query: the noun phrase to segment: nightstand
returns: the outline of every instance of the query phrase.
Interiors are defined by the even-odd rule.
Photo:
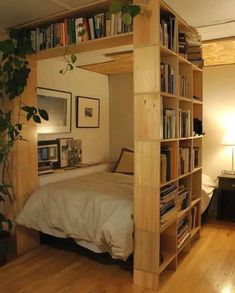
[[[235,222],[235,175],[221,174],[218,178],[218,200],[217,217],[219,220],[230,221]]]

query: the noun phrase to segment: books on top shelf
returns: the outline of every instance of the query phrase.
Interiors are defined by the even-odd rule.
[[[178,47],[179,52],[183,57],[187,59],[192,63],[196,65],[201,68],[204,66],[204,61],[202,57],[202,53],[201,40],[200,36],[187,32],[182,32],[180,31],[178,35]]]
[[[161,148],[160,165],[160,182],[163,183],[171,180],[171,167],[172,153],[172,149],[169,147],[163,147],[165,148]]]
[[[177,39],[176,34],[177,30],[176,29],[176,21],[174,16],[172,15],[161,15],[160,24],[160,44],[166,47],[171,50],[176,52],[176,43]]]
[[[182,183],[178,188],[177,203],[177,207],[179,212],[180,211],[187,209],[189,207],[190,199],[189,192]]]
[[[123,23],[122,13],[111,14],[108,12],[104,12],[92,16],[86,17],[70,18],[66,18],[58,22],[48,24],[35,28],[30,31],[31,35],[31,41],[33,49],[37,52],[41,50],[52,48],[60,46],[64,46],[75,43],[84,42],[89,40],[101,38],[129,32],[132,31],[132,26],[128,26]]]
[[[191,147],[180,147],[179,150],[179,175],[181,175],[189,173],[191,170]]]
[[[190,137],[190,110],[185,110],[179,109],[179,137],[182,138],[186,137]]]
[[[160,193],[160,221],[161,227],[165,227],[163,226],[165,225],[176,216],[176,201],[177,189],[177,185],[173,184],[169,185],[168,185],[161,188]]]
[[[187,217],[183,217],[185,218],[180,219],[177,224],[177,249],[180,249],[188,238],[190,234],[190,230],[189,223]]]
[[[170,64],[166,64],[162,62],[161,63],[160,67],[161,79],[161,91],[173,94],[175,90],[174,86],[175,74],[173,68]]]

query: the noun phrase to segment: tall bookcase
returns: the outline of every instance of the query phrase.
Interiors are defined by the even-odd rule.
[[[134,284],[156,290],[159,286],[159,279],[165,268],[176,269],[183,252],[188,252],[194,240],[200,236],[200,216],[202,155],[202,136],[195,133],[195,123],[202,120],[202,70],[190,62],[179,54],[178,32],[184,32],[188,34],[198,34],[189,26],[169,7],[163,1],[148,1],[148,5],[144,5],[144,1],[134,1],[143,4],[143,13],[135,20],[134,33],[134,88],[135,110],[135,195],[134,200],[135,224]],[[163,18],[174,19],[174,44],[172,43],[170,48],[162,44],[162,32],[159,27]],[[165,81],[164,76],[169,76],[173,73],[172,79]],[[169,208],[170,212],[165,213]]]
[[[180,17],[163,2],[159,0],[133,0],[136,4],[141,5],[142,11],[134,20],[134,33],[121,34],[70,45],[69,51],[75,53],[99,50],[99,54],[104,55],[108,52],[116,61],[103,64],[95,64],[83,67],[90,70],[106,74],[130,72],[134,73],[134,124],[135,158],[134,213],[135,230],[134,237],[134,284],[155,290],[159,287],[159,277],[166,268],[176,269],[182,252],[189,251],[194,239],[200,237],[200,211],[202,159],[202,135],[194,135],[194,120],[202,121],[202,70],[185,59],[178,52],[178,31],[196,34]],[[101,0],[93,3],[31,24],[32,27],[51,22],[64,17],[84,16],[99,13],[108,9],[109,0]],[[174,21],[175,42],[170,49],[161,44],[160,22],[161,18],[169,15]],[[61,56],[65,55],[66,47],[57,47],[38,52],[37,60]],[[169,81],[165,91],[161,86],[161,69],[173,74],[169,88]],[[164,197],[170,189],[171,212],[169,216],[163,214],[165,201],[169,200]],[[35,146],[28,151],[33,161],[36,157],[36,150]],[[170,130],[164,130],[163,123],[164,119],[170,124]],[[187,86],[182,90],[182,79],[187,81]],[[26,191],[23,196],[23,200],[27,199],[29,192]],[[175,118],[164,118],[164,113]],[[165,176],[161,175],[165,172]]]

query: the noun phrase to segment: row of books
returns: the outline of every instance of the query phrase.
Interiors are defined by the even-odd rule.
[[[200,148],[198,147],[192,147],[194,148],[188,147],[180,147],[179,150],[179,175],[181,175],[185,174],[196,168],[199,166],[199,152]],[[192,161],[192,165],[191,167],[191,163]]]
[[[180,93],[179,91],[180,96],[184,97],[188,97],[189,99],[190,95],[190,85],[189,81],[187,77],[182,75],[179,75],[180,83],[179,81],[180,87]]]
[[[172,153],[172,149],[169,147],[163,147],[165,148],[161,148],[160,165],[160,182],[163,183],[168,181],[171,180],[171,171]]]
[[[49,24],[41,26],[31,30],[31,40],[33,49],[37,52],[41,50],[47,49],[59,46],[63,46],[67,45],[105,37],[129,32],[132,30],[132,26],[128,26],[123,23],[122,13],[111,14],[107,12],[103,12],[89,17],[67,18],[59,22]]]
[[[191,147],[180,147],[179,150],[179,175],[187,174],[187,173],[191,171]]]
[[[173,108],[163,108],[163,106],[161,106],[161,128],[162,126],[161,133],[161,137],[164,139],[176,138],[176,110]]]
[[[183,184],[182,184],[178,187],[177,204],[178,211],[181,211],[189,207],[190,200],[190,196],[189,192]]]
[[[160,221],[161,227],[164,227],[170,220],[176,216],[176,201],[177,189],[178,191],[177,185],[173,184],[169,185],[168,185],[161,188],[160,193]]]
[[[171,50],[175,51],[176,53],[177,47],[177,32],[175,20],[175,17],[171,15],[162,15],[160,21],[160,44],[166,47]]]
[[[190,110],[185,110],[179,109],[179,137],[181,138],[186,137],[190,137]]]
[[[170,64],[166,64],[162,62],[161,63],[160,67],[161,79],[161,91],[173,94],[175,90],[174,82],[175,78],[175,74],[173,68]]]
[[[177,224],[177,249],[179,249],[184,245],[185,241],[189,238],[190,232],[190,228],[189,223],[187,217],[180,219]]]

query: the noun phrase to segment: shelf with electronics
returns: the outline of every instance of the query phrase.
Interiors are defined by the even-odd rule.
[[[202,145],[202,69],[196,65],[203,65],[199,57],[200,49],[197,32],[189,26],[169,7],[163,1],[151,0],[147,1],[133,1],[141,5],[142,11],[134,21],[133,32],[122,33],[77,43],[39,50],[36,56],[37,60],[59,57],[68,54],[81,54],[89,52],[104,57],[104,61],[94,64],[79,65],[80,67],[92,71],[106,74],[134,72],[134,82],[135,116],[134,120],[135,136],[135,190],[134,195],[135,227],[134,280],[135,284],[155,290],[159,285],[159,275],[168,268],[177,269],[178,255],[184,250],[189,251],[191,240],[200,236],[200,206],[202,163],[201,159]],[[60,14],[32,23],[28,27],[35,29],[46,25],[54,30],[53,24],[68,18],[77,18],[94,16],[108,10],[108,6],[111,1],[98,1],[73,10],[65,14]],[[188,36],[193,37],[197,48],[193,57],[198,57],[194,65],[187,52],[187,40]],[[184,40],[184,44],[178,42],[178,31]],[[161,24],[161,30],[157,24]],[[39,38],[35,34],[35,40]]]

